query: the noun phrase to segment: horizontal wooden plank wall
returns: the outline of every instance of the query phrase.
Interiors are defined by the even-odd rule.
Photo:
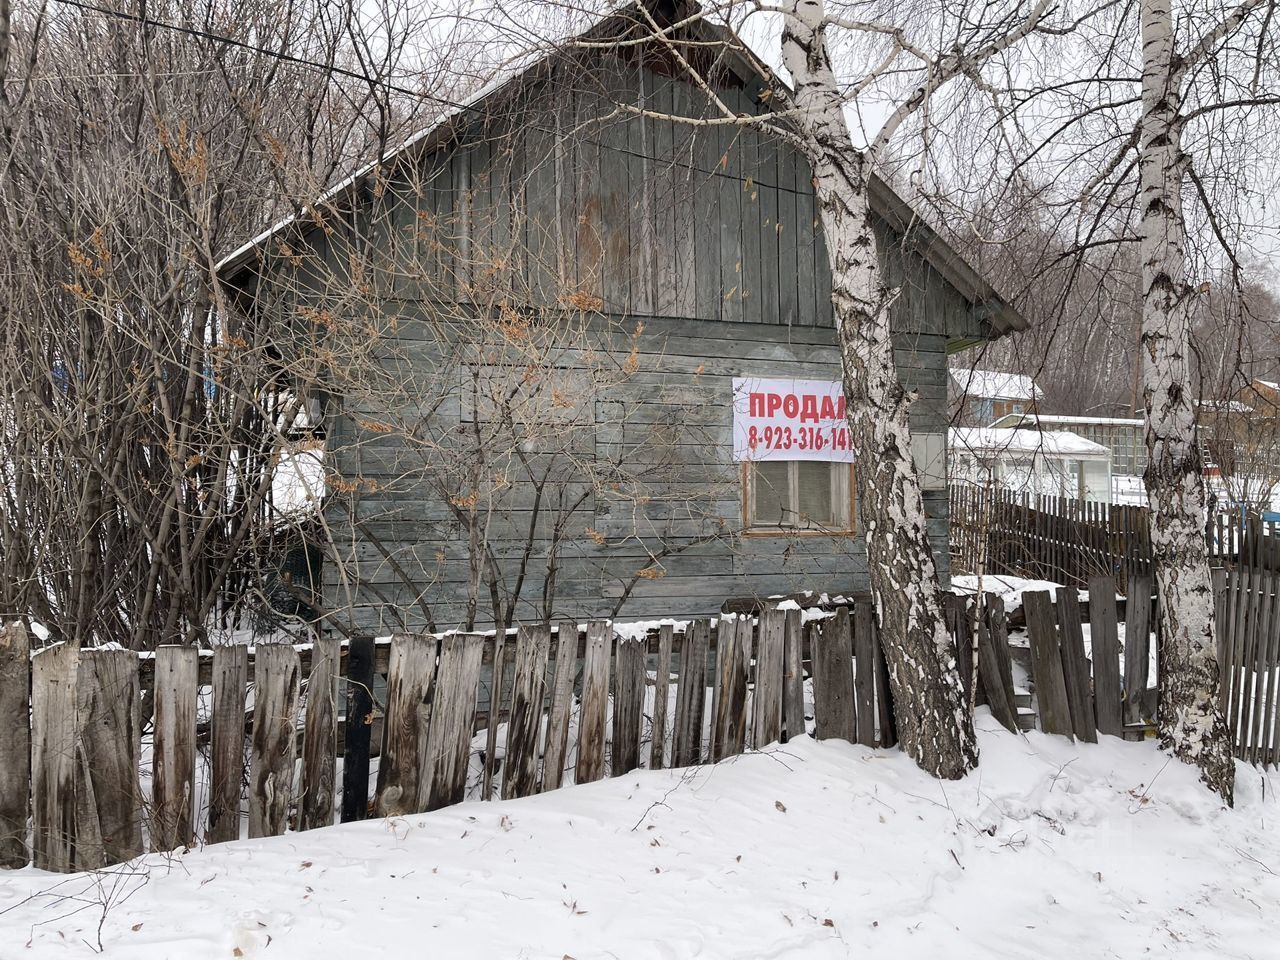
[[[891,696],[870,601],[812,613],[776,608],[679,625],[667,623],[638,634],[617,631],[612,621],[524,625],[511,640],[476,634],[397,635],[384,641],[320,639],[316,644],[217,648],[162,647],[154,657],[60,646],[31,657],[35,763],[31,788],[38,864],[53,870],[86,869],[118,862],[141,853],[144,818],[148,819],[153,851],[238,838],[244,813],[249,837],[265,837],[334,823],[337,702],[347,694],[340,821],[409,815],[459,802],[467,795],[472,738],[483,729],[485,741],[507,743],[491,767],[504,799],[527,796],[572,780],[583,783],[636,769],[731,758],[805,733],[804,679],[811,676],[817,735],[873,746],[893,743]],[[140,675],[142,664],[155,664],[147,682],[156,704],[154,786],[150,805],[138,790]],[[210,789],[206,808],[196,809],[197,703],[211,686]],[[511,649],[514,668],[501,700],[481,701],[482,663],[502,654]],[[0,699],[9,699],[26,676],[12,666],[28,662],[25,649],[2,665]],[[376,790],[369,792],[371,733],[382,722]],[[27,784],[22,782],[20,802],[6,785],[0,808],[27,815]],[[371,696],[381,671],[386,671],[385,713]],[[10,842],[5,864],[26,864],[26,849]],[[649,690],[674,701],[674,710],[654,709]],[[579,735],[574,756],[567,736],[576,713]],[[248,686],[254,686],[252,710],[246,710]]]
[[[646,69],[627,58],[586,77],[553,72],[504,116],[419,151],[387,170],[346,247],[337,229],[315,232],[310,240],[334,279],[317,278],[309,297],[321,306],[348,283],[353,247],[372,272],[380,324],[376,358],[398,382],[445,382],[438,370],[457,371],[457,353],[438,337],[440,316],[490,316],[498,304],[598,307],[599,315],[584,324],[584,344],[555,344],[556,369],[586,371],[603,356],[625,357],[634,370],[603,394],[583,397],[593,421],[575,431],[587,458],[608,462],[607,451],[623,450],[628,470],[646,478],[640,500],[585,484],[585,500],[569,529],[592,529],[605,545],[577,537],[551,579],[541,563],[519,576],[508,550],[532,527],[531,485],[518,481],[495,495],[491,538],[504,585],[520,584],[516,618],[530,621],[547,615],[542,589],[552,580],[556,613],[578,617],[715,616],[712,598],[735,594],[765,598],[816,585],[833,596],[868,586],[861,538],[737,537],[742,524],[742,478],[732,458],[732,379],[740,374],[838,380],[841,369],[831,321],[828,257],[814,206],[811,170],[791,146],[754,127],[694,127],[649,115],[616,117],[618,102],[700,114],[713,109],[703,92],[666,71]],[[350,497],[331,491],[337,555],[326,561],[326,591],[347,609],[358,632],[388,632],[462,621],[471,577],[465,536],[436,486],[411,479],[422,471],[422,448],[362,427],[385,418],[352,398],[333,410],[329,433],[336,472],[361,487]],[[946,430],[946,344],[985,333],[978,311],[880,221],[876,224],[887,281],[902,293],[894,302],[895,354],[904,383],[919,398],[910,411],[914,429],[936,433]],[[760,87],[725,77],[717,95],[744,115],[767,111]],[[945,569],[947,497],[932,490],[925,498],[936,555]],[[473,415],[459,385],[432,414],[451,428]],[[268,249],[265,275],[292,286],[297,272]],[[661,575],[626,584],[652,561],[657,541],[686,549],[662,551]],[[680,467],[681,479],[653,475],[657,449]],[[546,539],[539,533],[533,556],[546,554]]]

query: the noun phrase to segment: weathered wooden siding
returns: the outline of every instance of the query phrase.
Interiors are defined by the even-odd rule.
[[[304,299],[319,305],[356,279],[376,303],[383,339],[372,352],[401,385],[442,367],[448,326],[467,316],[491,316],[500,303],[600,313],[596,331],[636,330],[633,371],[605,397],[595,399],[594,449],[580,454],[602,456],[636,445],[655,457],[649,438],[662,431],[665,455],[682,464],[685,479],[655,488],[643,503],[589,487],[581,517],[576,514],[558,571],[556,613],[584,618],[608,614],[640,569],[654,571],[635,582],[620,616],[710,614],[728,597],[763,596],[800,590],[857,591],[868,585],[861,537],[738,537],[742,506],[739,465],[731,463],[731,378],[744,375],[838,379],[826,252],[815,216],[810,170],[790,146],[756,126],[693,126],[625,113],[595,125],[624,101],[662,113],[697,114],[701,93],[660,73],[626,64],[586,74],[559,69],[450,141],[425,146],[383,171],[346,217],[311,235],[322,269],[303,268]],[[359,625],[384,631],[420,622],[428,613],[441,628],[456,623],[468,577],[466,541],[441,490],[411,477],[431,447],[363,429],[361,420],[379,418],[357,398],[344,398],[329,409],[334,471],[355,490],[331,512],[340,563],[327,563],[328,607],[355,606]],[[916,429],[937,433],[946,429],[946,343],[988,333],[969,303],[882,224],[881,247],[888,281],[902,289],[893,309],[903,381],[920,395],[911,415]],[[531,518],[527,494],[516,484],[489,530],[501,563],[515,563]],[[946,565],[946,495],[927,496],[938,561]],[[764,110],[752,89],[728,84],[717,92],[741,115]],[[467,423],[467,405],[460,390],[423,416]],[[540,602],[545,565],[536,551],[520,595]],[[653,541],[714,539],[653,562]],[[571,369],[578,360],[570,347],[556,361]],[[277,260],[296,285],[297,266]],[[537,616],[535,605],[521,605],[519,615]]]

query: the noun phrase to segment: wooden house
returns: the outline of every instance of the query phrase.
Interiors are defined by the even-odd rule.
[[[227,257],[220,269],[244,319],[279,325],[282,352],[320,356],[309,390],[322,407],[327,456],[324,610],[358,629],[442,628],[550,616],[650,618],[712,613],[730,599],[860,591],[869,584],[839,382],[828,263],[808,165],[769,118],[773,77],[734,36],[703,24],[679,28],[668,42],[640,41],[650,29],[630,6],[445,112],[437,123],[315,204]],[[899,370],[916,398],[911,414],[937,558],[945,571],[948,535],[945,454],[948,354],[1026,327],[1025,320],[883,182],[875,179],[871,192],[885,277],[900,293],[892,305]],[[721,116],[681,61],[690,63],[741,122],[699,125],[676,120]],[[676,7],[655,2],[647,8],[661,24],[680,20]]]

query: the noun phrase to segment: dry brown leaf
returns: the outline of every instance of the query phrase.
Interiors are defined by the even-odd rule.
[[[786,813],[787,809],[785,805],[780,801],[775,801],[775,807],[779,812]]]

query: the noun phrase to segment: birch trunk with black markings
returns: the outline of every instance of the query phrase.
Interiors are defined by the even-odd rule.
[[[960,778],[977,763],[977,747],[943,611],[941,587],[928,529],[920,483],[912,455],[909,411],[911,400],[897,372],[890,327],[890,308],[896,293],[886,288],[881,272],[869,205],[870,157],[853,146],[844,113],[846,96],[831,67],[824,38],[824,8],[821,0],[798,0],[787,5],[782,54],[795,86],[796,117],[813,168],[816,199],[831,267],[833,303],[851,437],[859,453],[857,474],[861,520],[865,533],[870,573],[896,711],[898,733],[904,750],[926,771],[941,778]]]
[[[1230,733],[1219,707],[1219,675],[1215,637],[1213,597],[1204,529],[1206,502],[1198,437],[1192,361],[1190,303],[1194,293],[1186,278],[1186,230],[1181,191],[1191,161],[1181,148],[1183,86],[1187,64],[1176,50],[1175,16],[1170,0],[1143,0],[1141,10],[1143,61],[1140,155],[1142,290],[1141,363],[1148,464],[1144,478],[1151,509],[1151,539],[1160,605],[1162,651],[1158,721],[1162,743],[1185,761],[1199,765],[1203,781],[1231,804],[1233,798],[1234,772]]]

